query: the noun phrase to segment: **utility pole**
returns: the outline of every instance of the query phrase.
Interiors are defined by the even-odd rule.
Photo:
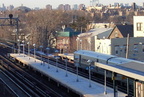
[[[129,56],[129,33],[127,36],[127,45],[126,49],[127,47],[126,52],[126,58],[130,57]]]

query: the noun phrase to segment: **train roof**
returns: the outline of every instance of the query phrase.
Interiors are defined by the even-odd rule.
[[[79,51],[75,51],[74,54],[79,54],[84,56],[88,56],[94,58],[105,59],[114,58],[112,57],[116,57],[118,56],[104,54],[92,51],[84,50],[77,50]]]
[[[124,58],[120,57],[117,57],[109,59],[109,62],[120,64],[128,63],[134,61],[134,60]]]

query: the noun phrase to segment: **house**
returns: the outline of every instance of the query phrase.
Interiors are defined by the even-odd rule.
[[[127,37],[128,33],[129,35],[129,37],[133,37],[133,25],[116,25],[113,29],[111,33],[108,37],[108,39],[117,38],[122,38]]]
[[[77,35],[78,35],[82,32],[77,32],[75,31],[71,28],[68,27],[63,30],[65,31],[61,31],[57,32],[57,37],[56,41],[57,39],[56,46],[58,50],[59,48],[60,52],[61,53],[72,52],[76,50],[76,39]]]

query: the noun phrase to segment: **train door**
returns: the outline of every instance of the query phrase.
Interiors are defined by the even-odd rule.
[[[74,58],[75,66],[79,66],[81,62],[81,55],[75,54],[74,53]]]
[[[136,81],[136,97],[144,97],[144,83],[142,82],[140,82]]]

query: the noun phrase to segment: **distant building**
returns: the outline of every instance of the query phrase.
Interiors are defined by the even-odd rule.
[[[13,7],[15,6],[11,5],[7,7],[7,10],[13,10],[15,8]]]
[[[71,10],[71,6],[68,4],[62,5],[64,4],[61,4],[58,6],[58,10],[64,10],[62,11]]]
[[[135,12],[136,8],[136,3],[133,3],[132,6],[132,8]]]
[[[120,3],[116,2],[115,1],[114,6],[119,6],[119,4]]]
[[[74,4],[72,9],[74,10],[78,10],[78,5],[76,4]]]
[[[40,10],[40,8],[39,7],[35,7],[34,10]]]
[[[71,6],[69,4],[65,4],[64,6],[64,10],[71,10]]]
[[[51,10],[52,10],[52,5],[48,4],[47,6],[46,4],[46,9]]]
[[[22,6],[15,8],[12,10],[19,11],[27,12],[31,11],[31,9],[25,6]]]
[[[2,6],[4,12],[6,10],[6,6],[4,4]]]
[[[64,10],[65,9],[63,4],[61,4],[58,6],[58,10]]]
[[[124,6],[123,3],[120,3],[120,6],[123,7]]]
[[[4,4],[3,3],[1,8],[0,6],[0,11],[4,11],[7,10]]]
[[[79,10],[83,10],[86,9],[84,4],[80,4],[79,6]]]

